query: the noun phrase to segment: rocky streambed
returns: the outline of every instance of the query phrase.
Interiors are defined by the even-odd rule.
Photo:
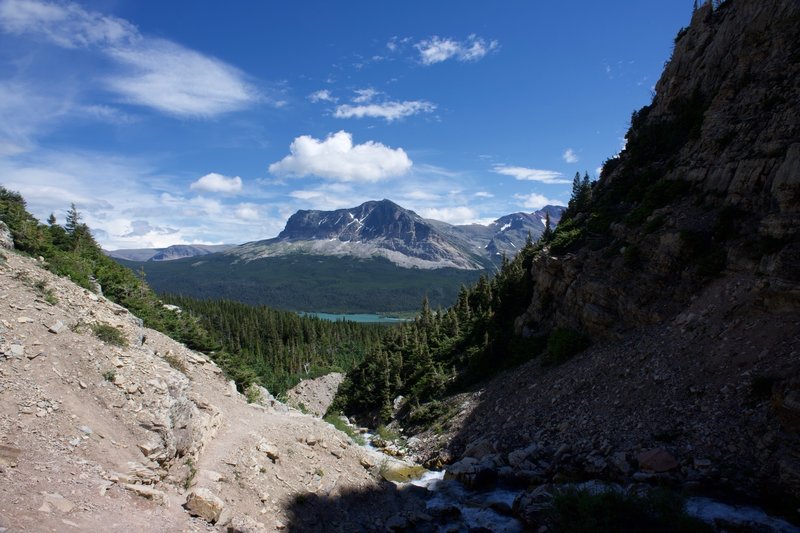
[[[481,457],[466,457],[440,470],[429,470],[414,462],[400,457],[406,452],[402,447],[365,433],[368,442],[365,446],[375,460],[380,474],[403,490],[412,488],[415,495],[424,499],[425,512],[411,516],[395,515],[385,526],[390,530],[473,531],[518,532],[525,531],[549,531],[553,523],[556,500],[565,496],[579,498],[594,498],[607,507],[615,505],[639,505],[658,518],[661,504],[666,507],[676,501],[701,528],[705,524],[709,531],[800,532],[800,528],[781,518],[769,514],[755,505],[745,505],[702,495],[688,495],[678,487],[669,487],[669,469],[674,468],[674,459],[664,450],[647,450],[638,459],[641,469],[624,482],[595,479],[573,482],[566,479],[566,470],[552,475],[554,459],[545,450],[534,446],[512,452],[503,457],[499,454],[486,454]],[[562,457],[568,451],[560,450]],[[655,510],[649,508],[655,502]]]

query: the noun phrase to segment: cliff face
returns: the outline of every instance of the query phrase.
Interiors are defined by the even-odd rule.
[[[658,83],[652,104],[634,113],[625,151],[605,164],[601,179],[593,186],[591,210],[577,215],[571,223],[577,236],[567,252],[542,254],[533,265],[535,288],[529,311],[516,322],[521,331],[545,331],[556,324],[580,329],[597,338],[612,336],[627,328],[660,322],[680,312],[712,278],[734,274],[751,276],[756,306],[769,311],[796,309],[800,304],[800,126],[800,4],[793,0],[729,0],[713,11],[709,2],[695,12],[690,26],[678,34],[674,53]]]

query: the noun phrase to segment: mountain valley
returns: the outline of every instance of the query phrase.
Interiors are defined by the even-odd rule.
[[[0,188],[0,533],[36,531],[295,531],[778,532],[800,532],[800,121],[800,4],[796,0],[696,2],[689,26],[680,30],[649,104],[633,112],[623,149],[604,163],[597,181],[575,179],[569,205],[504,216],[489,225],[453,225],[421,217],[389,200],[370,201],[349,209],[296,211],[278,236],[209,253],[209,249],[126,250],[109,259],[73,206],[64,225],[36,220],[20,193]],[[301,311],[362,312],[419,310],[396,326],[325,320],[272,308]],[[199,185],[237,192],[242,183],[210,177]],[[298,168],[302,141],[274,168]]]

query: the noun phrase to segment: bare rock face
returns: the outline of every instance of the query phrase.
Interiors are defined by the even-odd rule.
[[[592,190],[593,216],[580,215],[573,221],[582,232],[581,246],[573,246],[572,253],[542,254],[533,264],[534,293],[528,310],[517,322],[518,331],[544,332],[557,325],[581,330],[595,337],[614,337],[620,330],[657,323],[678,313],[709,280],[723,272],[744,272],[762,277],[761,298],[764,309],[797,309],[800,305],[800,163],[800,84],[800,4],[792,0],[773,1],[737,0],[712,9],[710,1],[697,10],[690,25],[677,36],[675,50],[657,86],[653,103],[634,113],[626,150],[605,165],[601,178]]]
[[[0,248],[10,249],[14,248],[13,238],[10,231],[8,227],[4,222],[0,221]]]

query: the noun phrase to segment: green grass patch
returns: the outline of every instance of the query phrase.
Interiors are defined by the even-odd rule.
[[[123,332],[111,325],[106,323],[98,323],[91,326],[92,330],[97,338],[106,343],[117,346],[124,347],[128,345],[128,341]]]
[[[330,414],[324,417],[324,420],[335,427],[335,428],[349,436],[353,441],[362,446],[366,444],[366,442],[363,436],[359,434],[338,415]]]

